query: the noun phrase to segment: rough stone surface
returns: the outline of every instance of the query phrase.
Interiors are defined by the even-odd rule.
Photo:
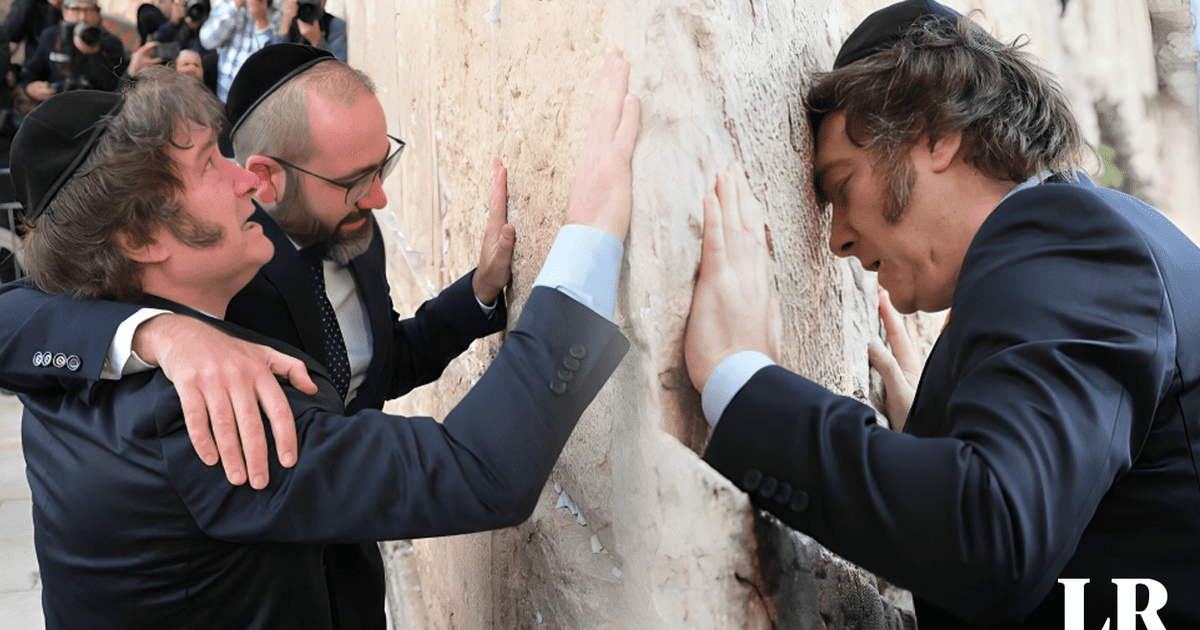
[[[393,203],[381,215],[390,239],[396,302],[406,312],[475,264],[484,218],[490,158],[499,154],[510,171],[510,216],[519,233],[511,300],[516,317],[560,224],[587,121],[597,63],[606,47],[619,44],[633,63],[631,87],[643,100],[643,126],[634,161],[634,214],[616,317],[634,350],[576,428],[530,522],[498,532],[390,545],[394,614],[399,628],[907,628],[913,625],[909,595],[838,558],[811,540],[753,512],[742,494],[698,459],[710,434],[682,363],[681,344],[700,247],[701,199],[717,172],[735,159],[745,166],[755,195],[765,204],[786,328],[782,363],[840,392],[880,406],[879,386],[867,369],[865,344],[879,333],[873,275],[828,253],[828,217],[813,201],[810,182],[811,140],[798,99],[811,73],[830,66],[838,44],[862,17],[888,2],[663,0],[658,2],[413,0],[403,3],[346,0],[345,13],[352,27],[351,61],[375,77],[393,128],[411,142],[398,175],[387,186]],[[1100,142],[1102,105],[1122,161],[1150,199],[1165,209],[1163,137],[1153,106],[1160,91],[1148,6],[1139,0],[1074,0],[1063,14],[1058,0],[949,2],[960,10],[982,9],[977,19],[1003,39],[1029,34],[1029,48],[1059,74],[1090,139]],[[503,339],[482,340],[439,381],[394,404],[397,411],[441,415],[476,381]],[[911,320],[913,332],[934,338],[941,320],[934,316]]]

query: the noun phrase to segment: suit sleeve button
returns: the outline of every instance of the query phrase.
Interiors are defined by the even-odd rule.
[[[550,384],[550,389],[556,394],[563,394],[566,389],[566,384],[562,380],[555,378]]]
[[[574,376],[574,372],[570,371],[566,369],[560,368],[557,372],[557,376],[559,380],[566,382],[570,382]]]
[[[773,497],[777,489],[778,485],[776,478],[772,476],[766,476],[759,489],[760,496],[768,499]]]
[[[809,497],[807,493],[803,491],[796,491],[795,495],[789,503],[788,506],[792,511],[798,512],[802,512],[806,511],[809,503]]]
[[[75,355],[70,355],[67,359],[66,365],[67,369],[74,372],[79,370],[81,366],[81,361],[79,357]]]
[[[67,358],[65,354],[61,353],[56,353],[53,358],[53,363],[54,367],[60,369],[65,367],[67,362]]]
[[[41,367],[43,354],[42,352],[36,352],[33,358],[33,365],[36,367]]]
[[[791,498],[793,490],[789,483],[781,482],[774,496],[775,501],[780,504],[787,504]]]
[[[573,357],[566,357],[563,361],[563,367],[571,371],[575,371],[579,369],[581,365],[580,361]]]
[[[581,344],[575,344],[570,348],[569,352],[570,356],[576,359],[582,359],[586,357],[587,351],[585,347]]]
[[[755,469],[750,469],[744,476],[742,484],[745,490],[752,492],[758,489],[763,480],[763,476],[761,472]]]

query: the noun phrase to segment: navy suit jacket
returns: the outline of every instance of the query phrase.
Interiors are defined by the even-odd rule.
[[[471,271],[423,305],[413,317],[402,319],[394,312],[386,275],[385,251],[381,234],[376,226],[368,251],[349,262],[370,326],[372,356],[365,379],[348,406],[347,413],[382,408],[384,402],[437,379],[451,361],[469,347],[473,340],[504,329],[508,313],[502,298],[489,318],[478,305],[471,283]],[[67,296],[48,296],[38,293],[15,302],[5,299],[0,317],[0,386],[18,392],[52,391],[64,388],[82,395],[98,386],[101,369],[117,327],[141,306],[103,301],[80,302]],[[306,267],[294,245],[270,216],[259,207],[253,217],[276,248],[272,259],[230,303],[225,320],[294,346],[324,364],[324,345],[319,308]],[[375,543],[328,546],[326,559],[333,610],[340,629],[379,628],[384,628],[385,583],[382,559]],[[39,344],[40,350],[63,355],[63,365],[34,365],[30,353],[13,342]],[[37,308],[35,317],[26,316]]]
[[[487,372],[441,424],[432,418],[388,416],[370,408],[347,417],[322,367],[307,360],[321,391],[312,398],[285,386],[296,420],[301,457],[294,468],[282,469],[271,451],[271,484],[263,491],[227,484],[219,467],[207,467],[194,454],[173,385],[157,370],[99,384],[82,396],[61,390],[20,395],[25,407],[22,438],[33,497],[35,532],[48,628],[329,628],[333,622],[322,558],[325,544],[458,534],[514,525],[527,519],[575,423],[629,347],[614,325],[558,291],[535,287],[519,321]],[[5,302],[38,299],[33,288],[8,285]],[[40,353],[41,342],[17,339],[12,352]],[[234,334],[260,342],[269,342],[231,324],[208,320]],[[567,357],[577,368],[566,382],[554,380]]]
[[[1092,186],[1058,181],[1018,192],[1000,204],[983,224],[967,252],[955,290],[950,321],[930,354],[903,435],[879,427],[871,408],[833,393],[778,366],[761,369],[731,401],[714,431],[705,460],[751,492],[754,502],[843,556],[914,592],[920,628],[963,628],[962,618],[975,624],[1062,629],[1064,620],[1062,577],[1092,579],[1085,589],[1087,628],[1099,628],[1116,611],[1114,578],[1150,578],[1165,585],[1170,599],[1159,615],[1168,628],[1200,628],[1200,439],[1200,250],[1159,213],[1129,196]]]

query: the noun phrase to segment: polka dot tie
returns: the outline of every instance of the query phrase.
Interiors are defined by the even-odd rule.
[[[302,250],[300,254],[309,267],[312,285],[320,307],[323,334],[325,339],[325,366],[330,373],[334,386],[344,401],[347,394],[350,378],[350,370],[345,342],[333,307],[327,296],[322,259],[312,253]]]

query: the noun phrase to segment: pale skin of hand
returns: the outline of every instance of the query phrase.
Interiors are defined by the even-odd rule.
[[[291,23],[298,13],[298,4],[297,0],[287,0],[283,6],[282,15],[282,21],[278,33],[281,35],[287,35]]]
[[[589,126],[569,200],[566,216],[566,223],[585,225],[605,231],[623,241],[628,232],[632,207],[632,183],[631,160],[637,136],[640,117],[640,101],[628,91],[630,65],[620,50],[614,47],[606,54],[600,75]]]
[[[131,54],[130,61],[127,71],[129,75],[134,76],[147,67],[154,65],[162,64],[162,60],[154,57],[152,52],[159,46],[159,42],[154,41],[150,41]]]
[[[515,228],[507,222],[507,172],[500,158],[494,158],[492,164],[492,179],[489,197],[489,213],[481,250],[480,261],[472,280],[473,289],[480,302],[486,305],[493,305],[511,278],[511,265],[515,242]]]
[[[882,377],[886,394],[886,414],[892,429],[898,432],[902,431],[912,405],[923,366],[923,361],[914,347],[906,329],[902,315],[894,308],[886,291],[879,287],[879,313],[884,326],[888,343],[886,347],[881,340],[872,341],[868,347],[869,363]]]
[[[758,351],[774,360],[777,356],[782,325],[766,237],[764,212],[761,204],[754,198],[745,175],[739,166],[735,164],[717,175],[715,189],[704,198],[704,226],[701,259],[685,336],[684,354],[689,376],[695,388],[702,393],[713,372],[722,361],[741,351]]]
[[[310,23],[301,20],[297,20],[298,31],[311,45],[315,46],[319,44],[321,37],[320,24],[320,20]],[[290,21],[282,23],[285,24],[290,24]]]
[[[135,331],[132,350],[147,363],[161,367],[166,377],[176,385],[190,438],[201,460],[211,466],[221,461],[230,484],[241,485],[249,479],[252,488],[263,489],[269,481],[267,444],[260,409],[265,412],[271,426],[280,463],[285,467],[293,467],[299,454],[293,414],[276,376],[286,377],[294,387],[306,394],[315,394],[317,389],[301,360],[266,347],[231,337],[204,322],[182,315],[162,314],[143,322]]]
[[[47,81],[35,81],[27,84],[25,90],[28,96],[39,101],[43,101],[57,93],[57,90],[50,88]]]

